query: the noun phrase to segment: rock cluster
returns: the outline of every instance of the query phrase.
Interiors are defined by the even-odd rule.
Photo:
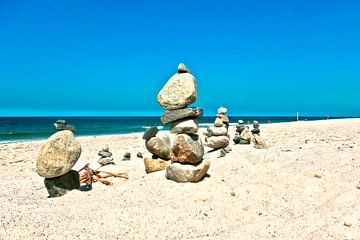
[[[150,128],[144,134],[146,148],[153,154],[153,159],[148,158],[144,158],[145,167],[147,172],[161,170],[166,168],[166,177],[177,182],[198,182],[205,176],[210,166],[210,162],[206,160],[203,161],[204,147],[201,139],[198,133],[198,123],[196,119],[202,117],[203,113],[202,109],[197,107],[191,108],[186,106],[195,102],[198,94],[196,80],[187,67],[183,64],[179,64],[178,68],[178,72],[171,77],[160,91],[157,98],[159,104],[166,110],[161,117],[162,124],[170,124],[170,134],[159,135],[156,127]]]
[[[69,130],[73,132],[77,131],[76,130],[76,128],[72,125],[68,125],[65,120],[57,120],[54,124],[55,129],[58,131]]]
[[[103,166],[107,165],[108,164],[114,164],[112,154],[109,149],[109,147],[110,146],[106,145],[98,152],[98,155],[101,157],[98,159],[98,163]]]
[[[62,196],[67,192],[73,189],[80,189],[79,175],[78,173],[70,170],[75,165],[81,154],[81,144],[76,140],[72,131],[68,130],[64,130],[53,134],[41,148],[36,164],[36,170],[39,175],[45,178],[44,182],[50,197]]]
[[[244,125],[243,120],[238,120],[238,122],[236,125],[236,130],[235,135],[233,140],[234,142],[234,144],[250,144],[251,140],[251,133],[248,126],[245,126],[245,123]]]
[[[229,120],[227,116],[226,117],[227,109],[223,107],[218,108],[218,113],[213,125],[213,126],[208,127],[206,132],[204,132],[204,135],[206,135],[205,141],[206,146],[207,146],[213,149],[223,149],[225,148],[229,145],[230,139],[228,134]]]

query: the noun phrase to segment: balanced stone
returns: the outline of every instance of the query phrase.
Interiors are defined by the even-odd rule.
[[[79,173],[76,171],[72,170],[67,173],[61,176],[53,178],[45,178],[44,183],[49,195],[49,197],[57,197],[62,196],[65,194],[69,191],[75,189],[80,189]]]
[[[221,127],[225,124],[223,124],[223,120],[221,118],[217,117],[214,122],[214,126],[217,127]]]
[[[152,126],[154,127],[151,127],[148,129],[147,130],[143,135],[143,140],[144,138],[147,142],[150,138],[157,136],[156,135],[158,132],[158,128],[156,126]]]
[[[180,63],[178,66],[178,73],[191,73],[189,69],[184,65],[186,64]]]
[[[176,136],[172,149],[171,158],[172,162],[177,162],[195,164],[201,161],[204,154],[204,147],[202,143],[201,139],[198,135],[192,134],[180,134]]]
[[[228,146],[229,144],[229,138],[226,136],[210,136],[212,137],[208,137],[204,140],[206,141],[205,145],[211,148],[215,149],[224,148]]]
[[[109,146],[107,144],[103,146],[105,147],[102,148],[102,151],[109,152]]]
[[[59,131],[68,130],[69,130],[73,132],[77,131],[76,130],[76,128],[74,126],[66,124],[66,121],[64,120],[57,120],[54,124],[55,129]]]
[[[52,178],[60,176],[68,173],[75,164],[79,158],[81,154],[81,146],[79,142],[75,139],[73,132],[67,130],[63,130],[65,131],[60,131],[52,135],[45,144],[41,147],[39,156],[38,157],[36,165],[36,169],[39,175],[48,178]]]
[[[190,104],[196,101],[198,93],[197,92],[197,87],[195,77],[189,73],[180,73],[182,74],[177,73],[171,77],[159,93],[157,98],[160,105],[164,108],[168,110],[180,109],[185,107]]]
[[[101,157],[100,159],[99,157],[98,163],[103,166],[110,164],[114,164],[113,159],[112,157]]]
[[[153,154],[162,159],[166,159],[166,160],[170,159],[170,145],[165,142],[164,141],[164,140],[158,137],[152,137],[147,141],[145,145],[149,152]]]
[[[186,164],[177,163],[173,163],[166,168],[166,178],[180,183],[189,182],[199,182],[204,177],[208,170],[210,166],[210,162],[207,160],[205,160],[200,163],[196,165]]]
[[[253,136],[254,148],[260,149],[264,149],[268,148],[267,145],[261,136],[257,134],[254,134]]]
[[[217,110],[218,114],[226,114],[228,110],[226,109],[228,108],[222,107],[218,108],[218,112]]]
[[[168,111],[164,112],[162,116],[161,115],[161,120],[163,124],[167,124],[171,122],[173,122],[180,119],[189,118],[201,118],[203,115],[203,109],[201,108],[195,107],[197,108],[186,108]]]
[[[108,151],[102,151],[104,150],[98,152],[98,154],[99,156],[104,157],[111,157],[112,155],[112,153]]]
[[[144,163],[146,172],[148,173],[152,173],[152,172],[164,170],[170,165],[171,161],[167,161],[160,159],[144,158]]]
[[[207,128],[208,136],[225,136],[227,135],[227,131],[229,131],[224,127],[219,127],[211,126]]]
[[[184,133],[192,133],[194,134],[198,132],[198,122],[194,119],[182,119],[177,121],[176,121],[171,124],[170,132],[173,133],[179,133],[177,134]]]
[[[245,127],[245,128],[240,135],[240,144],[250,144],[251,139],[251,135],[250,131],[248,127]]]

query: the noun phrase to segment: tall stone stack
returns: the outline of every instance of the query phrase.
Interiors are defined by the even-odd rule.
[[[79,175],[77,171],[71,170],[81,155],[81,145],[76,139],[72,131],[68,130],[63,130],[53,134],[41,148],[36,164],[36,170],[39,175],[45,178],[44,183],[50,197],[56,197],[61,196],[73,189],[80,189]]]
[[[214,149],[218,149],[225,148],[229,145],[230,139],[228,133],[229,120],[227,116],[226,117],[227,109],[223,107],[218,108],[218,113],[213,125],[213,126],[208,127],[206,132],[203,133],[206,135],[205,141],[206,146],[207,146]]]
[[[153,129],[149,129],[144,135],[147,149],[153,154],[153,158],[158,157],[165,160],[170,159],[171,163],[166,164],[162,163],[162,166],[166,167],[166,177],[177,182],[198,182],[206,175],[211,163],[207,160],[203,160],[204,148],[202,141],[198,133],[198,123],[196,119],[202,117],[203,113],[202,109],[197,107],[189,108],[187,106],[195,102],[198,96],[196,80],[187,67],[183,64],[179,64],[178,68],[178,72],[171,77],[160,91],[157,98],[159,104],[166,110],[161,117],[163,125],[170,124],[170,135],[165,135],[161,138],[157,135],[157,130]],[[144,159],[146,165],[152,164],[159,159],[152,160]]]

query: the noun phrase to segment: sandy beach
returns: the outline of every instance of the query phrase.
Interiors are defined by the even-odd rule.
[[[39,149],[45,140],[0,144],[0,202],[0,239],[215,239],[360,239],[360,119],[341,119],[317,121],[282,123],[261,125],[261,134],[270,148],[263,150],[256,149],[251,145],[231,145],[232,151],[223,158],[217,158],[218,152],[206,153],[204,157],[212,161],[207,177],[199,183],[186,183],[182,184],[166,180],[164,171],[146,174],[142,158],[135,157],[137,152],[147,153],[141,133],[90,137],[78,137],[82,147],[82,154],[74,169],[79,169],[87,163],[96,164],[98,152],[104,144],[108,144],[114,156],[116,165],[110,168],[128,173],[129,179],[110,179],[114,186],[107,186],[100,183],[95,183],[92,190],[87,192],[73,191],[62,197],[49,199],[43,184],[44,179],[35,172],[35,165]],[[132,155],[131,161],[122,161],[122,156],[128,150]],[[230,135],[234,136],[234,127],[230,126]]]

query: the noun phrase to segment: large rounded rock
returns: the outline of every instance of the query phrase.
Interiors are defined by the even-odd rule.
[[[224,148],[228,146],[229,144],[229,138],[226,136],[214,136],[210,137],[207,137],[205,141],[206,141],[205,145],[211,148],[215,149]]]
[[[170,159],[170,144],[162,139],[158,137],[152,137],[147,141],[145,145],[149,152],[153,154],[162,159],[166,159],[166,160]]]
[[[194,108],[186,108],[168,111],[164,112],[161,117],[161,120],[163,124],[167,124],[171,122],[173,122],[180,119],[189,118],[201,118],[203,115],[203,109],[198,107]]]
[[[176,121],[171,124],[170,132],[172,133],[176,133],[180,134],[181,133],[187,133],[194,134],[198,132],[198,122],[194,119],[184,119],[186,120],[181,119],[181,120]]]
[[[259,149],[267,149],[268,147],[266,143],[263,138],[259,135],[258,134],[254,134],[253,136],[254,148]]]
[[[173,163],[169,166],[166,169],[166,178],[174,181],[182,183],[187,182],[198,182],[204,177],[208,170],[210,166],[210,162],[207,160],[203,161],[197,165],[184,164],[178,163]]]
[[[212,126],[207,128],[208,136],[226,136],[228,131],[226,127],[218,127]]]
[[[180,134],[176,136],[176,137],[173,144],[171,156],[171,160],[175,162],[188,163],[195,164],[201,161],[204,154],[204,147],[200,137],[198,135],[192,134]]]
[[[164,108],[168,110],[180,109],[185,107],[190,104],[196,101],[198,93],[197,94],[197,89],[195,77],[189,73],[180,73],[182,74],[177,73],[171,77],[159,93],[157,99],[160,105]]]
[[[39,175],[46,178],[52,178],[60,176],[68,173],[75,164],[79,158],[81,154],[81,147],[80,143],[76,140],[73,133],[69,130],[65,130],[56,133],[51,136],[45,144],[41,147],[39,156],[38,157],[36,165],[36,169]]]

